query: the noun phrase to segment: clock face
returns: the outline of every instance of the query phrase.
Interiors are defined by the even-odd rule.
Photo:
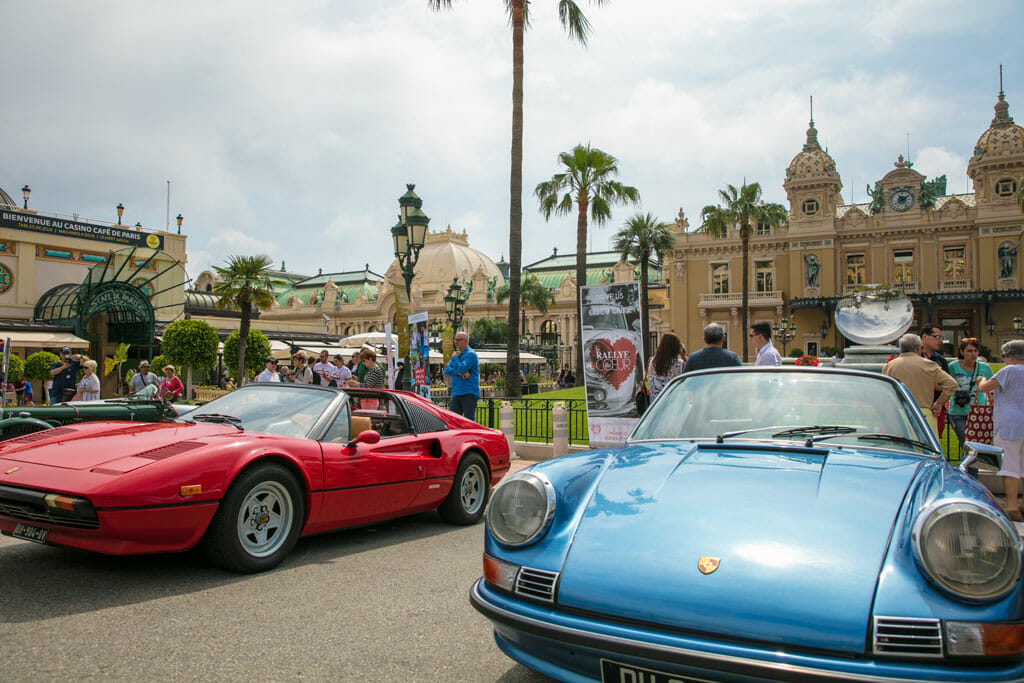
[[[909,187],[905,186],[901,186],[893,190],[889,198],[889,204],[892,209],[899,212],[903,212],[912,208],[915,202],[915,196]]]

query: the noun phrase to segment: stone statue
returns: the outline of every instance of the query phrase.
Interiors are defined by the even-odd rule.
[[[866,192],[872,199],[869,208],[869,214],[873,215],[881,211],[884,205],[884,193],[880,183],[876,182],[873,191],[870,185],[866,185]]]
[[[1008,244],[1003,244],[998,247],[998,254],[1000,269],[999,275],[1000,279],[1012,278],[1015,270],[1017,252],[1020,241],[1018,239],[1018,243],[1012,247]]]
[[[806,282],[808,287],[817,287],[820,268],[820,264],[817,255],[813,254],[805,254],[804,258],[806,266]]]

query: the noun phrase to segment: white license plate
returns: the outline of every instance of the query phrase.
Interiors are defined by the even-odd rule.
[[[49,531],[48,529],[34,526],[22,523],[18,523],[12,533],[13,537],[38,543],[44,543]]]
[[[643,668],[603,659],[601,663],[602,683],[702,683],[705,679],[697,679]]]

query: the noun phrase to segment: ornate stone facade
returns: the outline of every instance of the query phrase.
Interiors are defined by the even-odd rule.
[[[842,183],[835,161],[820,145],[812,118],[804,145],[788,166],[783,184],[789,205],[789,226],[758,226],[750,235],[750,322],[777,322],[784,314],[796,322],[798,332],[788,346],[818,352],[847,344],[832,326],[832,311],[838,298],[864,283],[888,283],[906,292],[915,304],[915,326],[931,321],[942,326],[951,345],[966,337],[976,337],[992,349],[1014,335],[1009,320],[1024,313],[1024,280],[1018,258],[1024,217],[1013,196],[1024,181],[1024,130],[1013,122],[1004,95],[1000,92],[991,125],[978,140],[967,169],[975,192],[966,194],[945,194],[945,177],[930,181],[902,157],[869,191],[873,201],[863,204],[842,204]],[[664,267],[670,273],[671,327],[691,350],[702,347],[702,327],[712,320],[725,326],[733,349],[740,349],[741,245],[738,233],[717,237],[688,231],[682,212],[676,223],[677,245]]]

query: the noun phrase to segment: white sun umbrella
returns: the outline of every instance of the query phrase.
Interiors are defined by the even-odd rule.
[[[350,347],[359,347],[364,344],[379,346],[386,344],[387,338],[385,332],[369,332],[350,336],[341,340],[340,345]],[[392,333],[392,343],[397,345],[399,335]]]

